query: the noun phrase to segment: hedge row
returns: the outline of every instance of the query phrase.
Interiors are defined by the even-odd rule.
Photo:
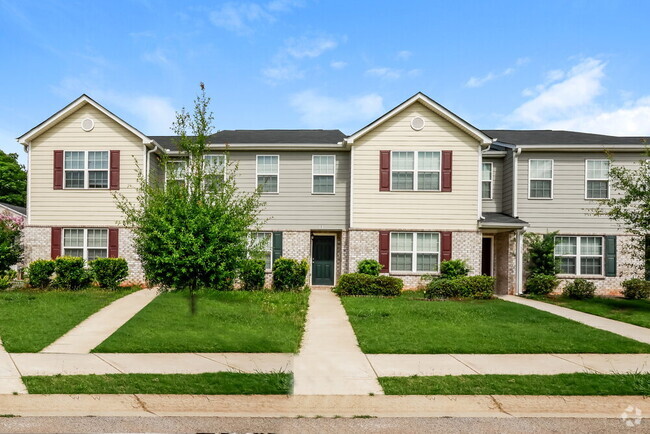
[[[276,291],[289,291],[302,289],[306,284],[306,276],[309,269],[307,260],[298,261],[294,259],[284,258],[279,258],[273,263],[272,276],[272,288]],[[239,271],[240,289],[248,291],[263,289],[265,284],[265,261],[258,259],[248,259],[243,262]]]
[[[495,278],[491,276],[486,276],[480,275],[478,276],[463,276],[455,278],[438,278],[433,280],[429,283],[425,292],[425,296],[430,299],[439,298],[459,298],[490,299],[494,296]]]
[[[128,276],[128,264],[124,258],[98,258],[89,262],[89,268],[85,268],[85,262],[83,258],[63,256],[52,260],[38,260],[31,263],[26,271],[26,281],[33,288],[45,289],[51,286],[62,289],[79,290],[95,282],[102,288],[116,289]]]
[[[403,286],[403,282],[401,279],[384,275],[377,276],[363,273],[348,273],[340,276],[338,284],[334,289],[334,292],[340,295],[363,295],[386,296],[400,296]]]

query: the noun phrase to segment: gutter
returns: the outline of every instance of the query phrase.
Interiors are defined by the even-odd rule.
[[[522,147],[516,147],[513,152],[513,179],[512,196],[513,194],[512,201],[512,208],[513,217],[518,218],[518,162],[518,158],[522,151]]]
[[[151,155],[154,151],[158,150],[163,151],[159,146],[157,143],[152,141],[150,144],[153,144],[154,146],[152,149],[146,152],[145,163],[145,175],[147,182],[149,182],[150,172],[149,174],[150,168],[150,161]]]

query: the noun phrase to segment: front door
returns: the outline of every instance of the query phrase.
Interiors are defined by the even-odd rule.
[[[493,276],[493,237],[482,237],[482,256],[481,275]]]
[[[312,285],[334,285],[335,257],[335,236],[322,236],[318,235],[313,237],[312,260],[312,267],[313,271],[312,276]]]

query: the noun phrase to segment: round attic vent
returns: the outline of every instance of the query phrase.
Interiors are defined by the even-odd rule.
[[[411,128],[414,130],[419,131],[423,129],[425,125],[425,122],[423,118],[419,116],[415,116],[411,121]]]
[[[94,129],[94,122],[93,120],[89,118],[84,118],[81,123],[81,127],[84,131],[88,132]]]

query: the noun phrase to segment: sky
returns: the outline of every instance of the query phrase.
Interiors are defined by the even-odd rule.
[[[25,155],[15,139],[84,93],[147,135],[168,135],[177,110],[191,106],[202,81],[212,101],[216,129],[282,129],[305,128],[339,129],[349,135],[420,91],[480,129],[563,129],[624,136],[650,134],[650,34],[647,29],[650,2],[630,0],[458,1],[270,0],[230,1],[190,1],[120,0],[100,1],[0,0],[0,149]]]

